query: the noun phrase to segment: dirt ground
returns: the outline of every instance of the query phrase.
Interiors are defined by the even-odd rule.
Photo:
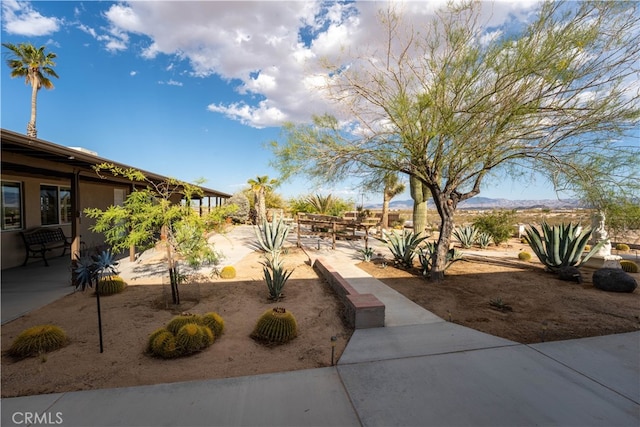
[[[96,302],[90,291],[75,293],[2,327],[2,397],[231,377],[329,366],[331,362],[331,336],[336,336],[335,361],[341,355],[352,333],[342,322],[342,306],[326,284],[322,282],[308,264],[304,252],[294,248],[285,257],[287,268],[296,268],[285,288],[286,299],[278,303],[269,302],[263,279],[259,254],[253,252],[237,265],[238,276],[231,280],[218,279],[185,285],[181,288],[183,305],[179,311],[167,310],[163,302],[169,297],[168,287],[158,283],[131,283],[123,293],[101,298],[104,336],[104,353],[100,354],[97,330]],[[395,269],[389,259],[384,269],[380,261],[359,264],[362,268],[422,306],[446,320],[522,343],[569,339],[633,331],[640,329],[640,290],[630,294],[608,293],[595,289],[590,281],[593,270],[583,270],[584,284],[565,282],[546,272],[538,262],[519,262],[515,256],[496,258],[491,251],[517,251],[521,248],[515,238],[508,248],[494,248],[451,266],[443,283],[435,284],[425,281],[418,272]],[[217,311],[225,321],[227,331],[202,353],[166,361],[143,354],[149,334],[166,323],[181,311],[201,314],[211,311]],[[4,354],[15,337],[26,328],[44,323],[51,323],[62,327],[71,339],[68,346],[42,356],[16,361]],[[299,327],[299,336],[288,344],[265,348],[248,337],[259,315],[273,306],[283,306],[295,314]]]
[[[19,396],[59,392],[221,378],[331,366],[331,337],[336,335],[335,360],[341,355],[352,333],[342,322],[342,305],[327,285],[320,280],[309,265],[304,251],[293,249],[284,257],[286,269],[296,268],[284,289],[285,298],[277,303],[269,302],[267,288],[262,277],[261,256],[253,252],[236,265],[237,278],[228,280],[219,279],[181,286],[182,308],[176,311],[165,309],[164,299],[169,298],[168,287],[158,284],[131,283],[121,294],[100,298],[104,341],[104,352],[100,354],[96,302],[91,290],[75,293],[21,318],[2,326],[2,397]],[[149,357],[144,352],[149,334],[166,323],[182,311],[201,314],[212,311],[219,313],[225,321],[225,333],[201,353],[177,359],[165,360]],[[71,342],[66,347],[40,356],[17,361],[4,354],[17,335],[26,328],[45,323],[55,324],[65,330]],[[266,347],[249,338],[258,318],[265,310],[277,306],[284,307],[293,313],[298,322],[299,336],[288,343],[280,346]]]
[[[491,252],[506,250],[493,247],[482,252],[485,256],[468,256],[467,260],[455,263],[447,270],[444,283],[431,283],[422,278],[418,269],[407,271],[393,267],[391,260],[376,259],[372,262],[358,264],[361,268],[421,306],[446,320],[497,336],[521,343],[533,343],[562,340],[634,331],[640,330],[640,290],[636,289],[633,293],[614,293],[601,291],[592,286],[593,268],[581,268],[583,283],[561,281],[555,275],[545,272],[542,264],[534,258],[531,262],[520,262],[516,256],[501,258],[491,256]],[[526,247],[513,238],[507,249],[515,254]],[[640,283],[640,274],[633,274],[634,278]]]

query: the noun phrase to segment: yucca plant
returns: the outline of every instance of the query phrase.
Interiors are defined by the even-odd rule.
[[[465,248],[470,248],[476,241],[478,234],[478,229],[474,226],[465,226],[463,227],[458,227],[453,230],[453,235],[461,244]]]
[[[284,266],[277,253],[271,255],[271,257],[266,257],[266,261],[262,263],[264,276],[269,292],[269,298],[276,301],[282,298],[282,291],[287,281],[293,272],[293,270],[289,271],[284,269]]]
[[[289,232],[289,226],[280,218],[277,220],[275,219],[271,222],[264,220],[261,226],[256,227],[255,231],[257,242],[255,245],[258,249],[268,253],[273,254],[280,252]]]
[[[584,229],[579,230],[577,225],[570,223],[551,226],[546,223],[541,224],[542,234],[535,228],[531,226],[525,230],[527,235],[526,239],[531,248],[542,264],[546,266],[548,270],[555,272],[564,267],[573,266],[578,267],[584,263],[600,249],[604,242],[598,242],[582,259],[582,254],[590,236],[590,229]]]
[[[388,238],[386,239],[380,239],[388,246],[392,253],[396,262],[407,268],[413,268],[413,262],[418,246],[429,237],[427,236],[421,237],[410,231],[403,230],[402,234],[393,233],[387,234]]]

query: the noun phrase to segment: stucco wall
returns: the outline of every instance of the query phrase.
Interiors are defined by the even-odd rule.
[[[82,211],[87,207],[96,207],[103,210],[114,203],[114,186],[110,184],[87,182],[80,181],[80,196],[81,216],[79,233],[84,247],[88,248],[103,244],[104,240],[102,235],[91,232],[90,228],[95,221],[86,217]],[[70,187],[70,182],[64,179],[39,177],[21,177],[13,175],[2,174],[2,181],[22,182],[23,214],[23,221],[24,229],[31,229],[41,226],[40,209],[40,185],[46,184]],[[2,269],[20,266],[24,262],[26,251],[19,231],[1,231],[1,264]],[[71,237],[71,224],[49,225],[48,227],[61,227],[67,237]],[[57,256],[62,250],[51,251],[51,256]],[[28,263],[43,261],[31,258]],[[128,194],[127,185],[120,187]]]

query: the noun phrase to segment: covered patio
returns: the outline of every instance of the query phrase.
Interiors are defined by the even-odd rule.
[[[7,323],[48,304],[66,295],[73,293],[76,289],[71,285],[70,254],[63,256],[53,256],[49,258],[49,267],[45,266],[43,261],[30,263],[23,267],[17,267],[1,270],[1,324]]]

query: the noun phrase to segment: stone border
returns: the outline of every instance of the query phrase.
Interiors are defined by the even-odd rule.
[[[349,326],[359,329],[384,327],[385,315],[385,306],[374,294],[359,294],[324,258],[316,258],[312,265],[329,284],[343,303],[346,309],[346,319]]]

